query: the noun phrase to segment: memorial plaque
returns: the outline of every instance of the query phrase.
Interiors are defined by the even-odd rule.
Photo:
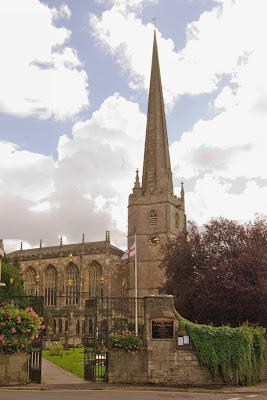
[[[166,319],[160,319],[156,320],[152,320],[152,339],[174,339],[174,320]]]

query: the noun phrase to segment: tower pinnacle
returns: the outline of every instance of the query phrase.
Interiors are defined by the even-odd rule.
[[[151,193],[161,191],[167,191],[173,195],[173,189],[171,168],[168,143],[164,104],[160,71],[158,52],[156,34],[154,30],[154,38],[151,73],[149,95],[147,117],[147,121],[145,147],[143,172],[142,183],[142,188],[144,193]]]

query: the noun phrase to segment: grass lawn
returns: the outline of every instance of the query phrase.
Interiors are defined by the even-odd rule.
[[[73,353],[73,349],[67,350],[63,350],[62,353],[62,357],[60,356],[51,356],[49,351],[44,349],[42,353],[44,358],[58,365],[68,371],[78,376],[83,379],[84,379],[84,348],[74,348],[74,352]]]

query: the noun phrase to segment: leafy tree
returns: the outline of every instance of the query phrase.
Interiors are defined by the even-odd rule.
[[[210,223],[205,226],[205,232],[199,232],[195,224],[189,221],[187,231],[181,232],[178,237],[169,242],[165,248],[165,255],[162,264],[166,274],[166,281],[160,289],[161,293],[174,294],[175,305],[180,314],[192,321],[208,324],[238,326],[246,322],[257,324],[267,327],[267,218],[257,216],[254,222],[250,222],[244,225],[224,218],[212,219]]]
[[[26,294],[23,288],[23,281],[21,275],[19,263],[15,260],[15,266],[13,260],[11,261],[7,258],[3,258],[2,263],[2,272],[1,281],[7,285],[4,287],[0,287],[0,300],[6,300],[15,296],[25,296]]]

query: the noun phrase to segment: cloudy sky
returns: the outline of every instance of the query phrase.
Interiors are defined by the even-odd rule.
[[[152,17],[156,17],[156,26],[175,191],[179,196],[181,180],[185,183],[187,217],[201,226],[213,217],[223,216],[243,222],[254,218],[255,213],[266,214],[267,192],[267,61],[266,48],[267,26],[267,0],[2,0],[0,6],[0,234],[4,241],[6,251],[18,249],[22,240],[24,248],[38,246],[41,237],[44,245],[57,245],[61,235],[64,243],[80,242],[84,232],[86,241],[104,240],[106,230],[111,230],[111,240],[117,246],[125,248],[127,231],[127,198],[133,187],[136,167],[142,170],[149,80],[151,63],[153,35]]]

